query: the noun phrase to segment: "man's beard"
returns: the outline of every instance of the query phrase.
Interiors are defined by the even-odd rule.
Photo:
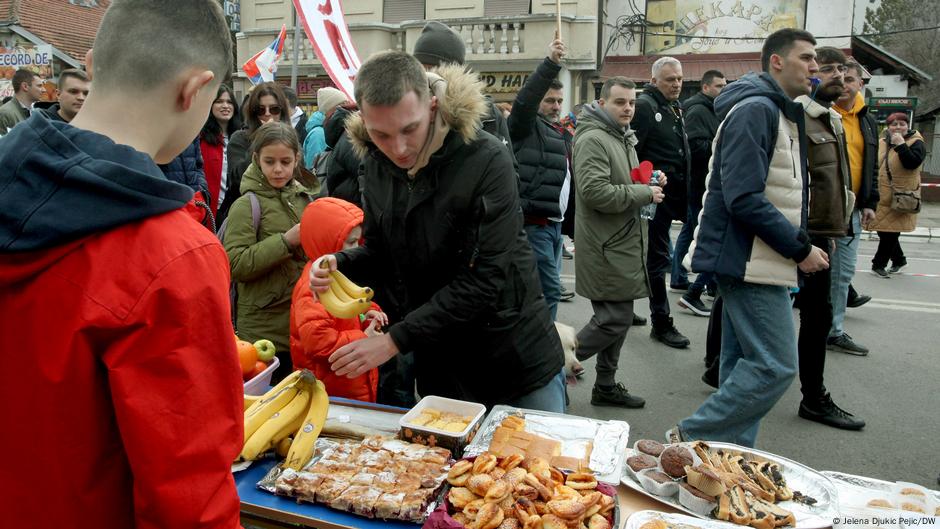
[[[842,97],[844,85],[840,84],[829,84],[820,88],[815,95],[816,100],[827,103],[831,103]]]

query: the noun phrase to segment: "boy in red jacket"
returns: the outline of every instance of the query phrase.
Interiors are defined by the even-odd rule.
[[[291,355],[295,369],[306,368],[312,371],[325,385],[329,395],[371,402],[376,402],[379,375],[377,367],[353,378],[335,375],[330,367],[329,358],[332,353],[348,343],[370,336],[381,334],[380,328],[388,324],[388,318],[374,302],[364,319],[341,319],[331,316],[310,289],[308,279],[311,266],[319,257],[358,246],[362,233],[363,211],[353,204],[336,198],[320,198],[306,207],[301,222],[301,243],[309,261],[293,291],[290,324],[290,339]]]
[[[230,37],[222,10],[216,0],[114,0],[105,15],[87,60],[95,84],[80,113],[70,123],[54,122],[36,112],[0,141],[0,348],[16,361],[0,371],[0,418],[18,433],[0,436],[0,453],[7,454],[0,476],[4,526],[22,528],[238,528],[239,500],[230,467],[243,442],[243,390],[229,315],[229,264],[219,240],[194,219],[193,189],[166,179],[156,164],[171,161],[191,142],[206,119],[218,86],[231,67]]]

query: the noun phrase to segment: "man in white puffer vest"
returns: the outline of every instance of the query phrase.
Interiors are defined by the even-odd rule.
[[[803,107],[792,99],[810,93],[817,68],[814,37],[804,30],[782,29],[769,36],[762,47],[762,75],[748,74],[726,88],[715,100],[715,112],[724,120],[715,138],[702,214],[690,253],[693,272],[715,272],[720,294],[724,299],[719,390],[711,395],[693,415],[683,420],[668,435],[671,441],[700,439],[730,442],[749,447],[754,447],[760,421],[786,391],[797,372],[797,341],[788,289],[797,286],[797,270],[810,273],[828,268],[828,257],[822,249],[812,245],[805,229],[807,220],[807,166]]]

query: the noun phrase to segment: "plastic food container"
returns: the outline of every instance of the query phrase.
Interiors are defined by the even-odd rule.
[[[250,380],[244,383],[244,394],[249,395],[262,395],[269,389],[271,380],[274,372],[278,367],[280,363],[278,358],[274,357],[272,362],[266,369]]]
[[[481,404],[430,395],[425,397],[413,408],[399,419],[401,440],[424,445],[441,447],[450,450],[454,458],[460,458],[463,454],[463,450],[472,440],[479,428],[487,408]],[[427,409],[433,410],[444,413],[451,413],[471,419],[463,430],[457,432],[444,430],[426,425],[416,425],[411,422],[418,418]]]

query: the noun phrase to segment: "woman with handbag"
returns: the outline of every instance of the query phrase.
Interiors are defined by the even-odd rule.
[[[913,231],[916,226],[916,218],[921,206],[920,189],[921,180],[920,169],[926,154],[925,144],[919,132],[909,128],[909,118],[906,113],[898,112],[888,115],[886,133],[879,142],[878,160],[880,165],[878,178],[880,198],[874,219],[865,228],[878,232],[879,244],[875,255],[872,260],[872,272],[880,277],[886,278],[902,269],[907,263],[899,242],[900,233]],[[890,259],[891,267],[886,269]]]

